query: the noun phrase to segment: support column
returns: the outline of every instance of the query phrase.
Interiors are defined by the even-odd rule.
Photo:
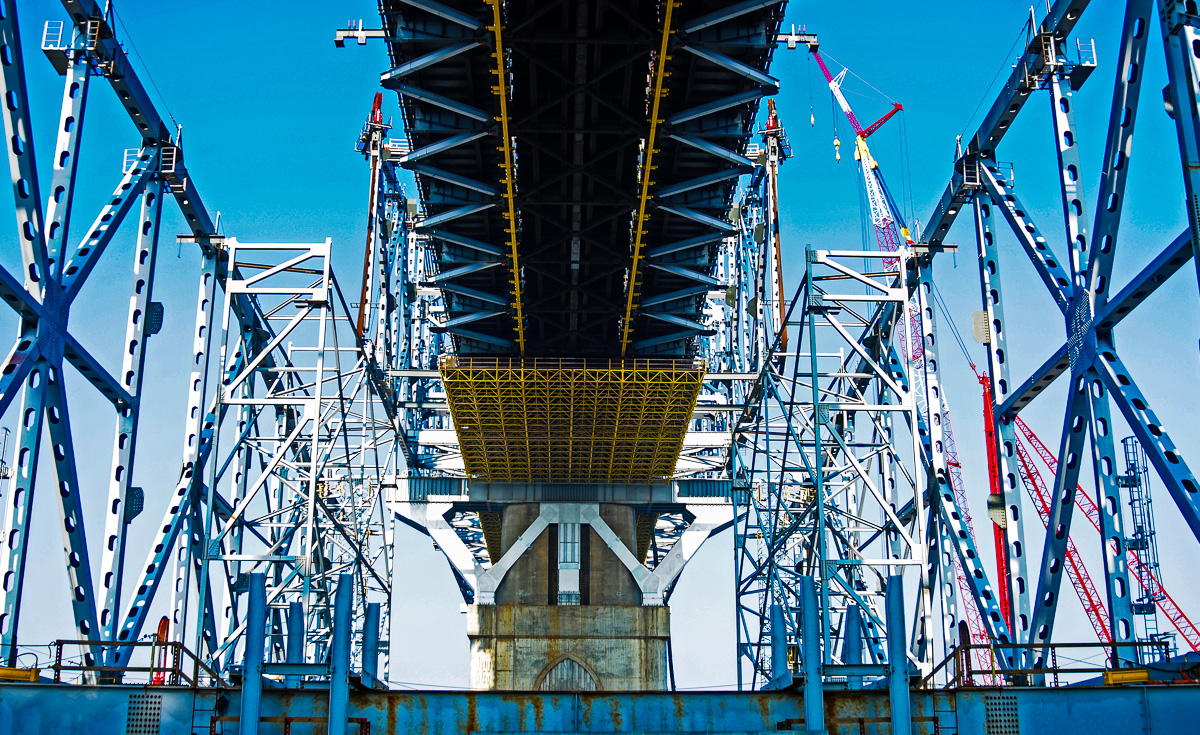
[[[1022,503],[1016,459],[1016,437],[1011,421],[996,410],[994,414],[995,455],[997,459],[1000,484],[1003,493],[1004,511],[1002,528],[1005,542],[1007,579],[997,581],[998,593],[1009,597],[1010,625],[1013,644],[1029,639],[1030,605],[1026,550],[1022,517]],[[1007,334],[1004,319],[1004,294],[1000,276],[999,251],[994,238],[992,222],[992,202],[980,193],[973,200],[982,306],[987,318],[989,339],[986,345],[988,353],[988,372],[995,407],[1002,403],[1012,392],[1009,364],[1004,358]]]
[[[844,621],[842,661],[847,665],[855,665],[862,664],[862,617],[860,608],[856,605],[852,605],[847,609]],[[848,678],[848,683],[851,689],[862,689],[862,676],[852,676]]]
[[[128,524],[136,514],[126,509],[127,496],[132,483],[140,408],[135,405],[118,414],[111,472],[109,478],[108,500],[102,556],[101,583],[104,589],[104,600],[99,622],[104,640],[116,640],[120,622],[119,608],[122,602],[122,585],[125,556],[125,537]],[[153,290],[162,202],[163,182],[158,176],[147,186],[141,198],[141,213],[133,266],[134,281],[126,324],[126,340],[120,381],[130,394],[140,399],[144,371],[146,338],[152,333],[146,328]]]
[[[793,683],[793,675],[787,659],[787,643],[785,611],[782,605],[776,603],[771,606],[770,616],[771,630],[771,639],[772,680],[767,688],[776,689],[785,689]]]
[[[560,511],[560,517],[557,526],[558,533],[557,566],[557,605],[581,605],[581,585],[580,546],[581,526],[579,520],[579,506],[575,504],[563,504]]]
[[[805,723],[805,729],[811,733],[822,733],[826,732],[824,714],[821,641],[823,633],[820,629],[821,610],[818,604],[814,578],[810,576],[801,576],[799,580],[802,622],[801,631],[804,678],[803,692]]]
[[[39,358],[34,367],[28,374],[24,388],[20,415],[22,420],[16,432],[19,439],[15,460],[15,477],[11,484],[3,536],[6,542],[0,545],[0,563],[2,607],[0,614],[0,652],[5,666],[16,666],[18,628],[26,558],[27,534],[33,502],[34,484],[39,459],[44,412],[46,376],[46,363]]]
[[[286,662],[290,664],[304,663],[305,653],[304,654],[306,628],[303,602],[296,600],[289,602],[288,618]],[[285,686],[294,687],[299,685],[301,677],[294,675],[285,676]]]
[[[253,572],[250,576],[242,683],[240,710],[240,733],[247,735],[257,735],[260,715],[264,650],[265,644],[266,602],[265,574]]]
[[[888,648],[889,691],[891,710],[891,731],[893,735],[911,735],[911,706],[908,673],[907,645],[905,631],[902,577],[898,575],[888,576],[885,598]]]
[[[365,612],[363,635],[361,672],[365,683],[370,686],[374,686],[378,680],[378,662],[380,631],[380,603],[368,603]]]
[[[333,616],[332,645],[330,659],[330,690],[328,710],[328,735],[346,735],[349,687],[350,652],[351,634],[351,609],[353,593],[353,575],[340,573],[335,594]]]

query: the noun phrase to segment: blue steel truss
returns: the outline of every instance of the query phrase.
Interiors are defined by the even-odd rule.
[[[1056,2],[1029,35],[1028,45],[980,128],[961,151],[950,183],[925,230],[931,244],[941,244],[956,216],[968,205],[975,212],[983,306],[990,326],[989,365],[995,400],[996,430],[1008,519],[1009,587],[1019,640],[1029,644],[1029,662],[1042,660],[1037,645],[1052,641],[1078,476],[1084,467],[1085,441],[1091,436],[1093,470],[1100,501],[1108,612],[1115,641],[1132,641],[1134,636],[1122,514],[1126,499],[1117,479],[1110,404],[1114,406],[1134,432],[1189,527],[1200,540],[1200,486],[1120,358],[1112,332],[1118,323],[1195,254],[1197,211],[1187,208],[1192,228],[1170,244],[1119,291],[1112,295],[1113,265],[1131,158],[1131,149],[1155,2],[1135,0],[1125,5],[1098,200],[1089,229],[1089,210],[1078,181],[1086,176],[1077,153],[1072,95],[1091,75],[1090,43],[1069,44],[1069,35],[1089,2]],[[1044,540],[1036,586],[1026,573],[1025,546],[1012,532],[1019,528],[1020,502],[1013,459],[1013,417],[1063,374],[1071,381],[1058,457],[1049,530]],[[1009,375],[1005,354],[1004,294],[992,220],[997,211],[1007,222],[1062,314],[1067,339],[1041,367],[1021,382]],[[1062,240],[1038,229],[995,163],[997,149],[1017,114],[1039,89],[1049,92],[1054,134],[1057,142],[1067,258],[1060,257]],[[1168,100],[1177,128],[1189,202],[1194,188],[1198,112],[1196,97],[1187,91],[1197,78],[1191,53],[1182,53],[1200,24],[1194,3],[1158,2],[1169,77]]]
[[[1096,66],[1082,45],[1068,55],[1070,35],[1088,1],[1062,0],[1032,27],[1027,46],[979,131],[960,149],[949,185],[921,241],[888,253],[806,251],[806,276],[789,303],[782,294],[775,152],[751,142],[758,101],[779,89],[769,73],[783,2],[609,3],[585,13],[582,3],[383,1],[381,29],[339,31],[339,38],[381,38],[391,61],[380,82],[400,97],[403,136],[391,137],[377,104],[358,141],[371,175],[363,286],[357,302],[343,294],[329,266],[329,243],[251,244],[219,236],[184,162],[180,135],[157,114],[98,2],[63,0],[69,20],[48,23],[40,45],[65,82],[49,198],[39,190],[15,0],[3,0],[0,79],[23,271],[0,271],[0,295],[20,316],[20,333],[0,367],[0,412],[19,412],[17,452],[0,548],[0,660],[15,662],[37,478],[54,481],[73,619],[86,664],[127,665],[156,600],[170,599],[171,637],[192,645],[220,676],[241,659],[294,685],[306,675],[346,679],[351,661],[374,678],[376,651],[387,652],[393,514],[387,504],[441,493],[462,476],[462,461],[435,365],[445,353],[604,355],[700,355],[711,366],[674,479],[677,498],[727,494],[734,503],[740,675],[753,688],[807,683],[806,717],[820,718],[819,680],[888,682],[893,716],[904,720],[909,672],[927,674],[955,642],[959,606],[977,607],[992,643],[1024,645],[1025,653],[997,652],[996,669],[1041,666],[1053,629],[1075,490],[1089,436],[1105,539],[1107,609],[1117,643],[1135,637],[1125,557],[1122,486],[1113,474],[1112,405],[1130,426],[1191,530],[1200,538],[1199,486],[1117,353],[1113,329],[1200,248],[1200,210],[1189,207],[1190,226],[1114,295],[1109,292],[1154,2],[1126,2],[1098,205],[1090,211],[1082,193],[1072,97]],[[973,210],[1006,514],[1009,578],[992,587],[949,483],[932,289],[934,262],[957,214]],[[181,209],[201,261],[180,475],[143,564],[124,580],[127,530],[141,496],[133,481],[147,345],[157,328],[153,286],[162,204],[167,196]],[[1057,377],[1070,378],[1051,519],[1035,584],[1030,574],[1012,448],[1012,418]],[[1041,368],[1019,384],[1009,372],[995,215],[1010,227],[1061,313],[1067,338]],[[135,204],[139,225],[121,369],[103,367],[68,329],[70,307]],[[994,155],[1025,101],[1043,90],[1049,98],[1060,167],[1064,240],[1036,226]],[[109,199],[81,238],[71,227],[80,134],[95,76],[113,88],[140,136]],[[113,405],[116,436],[103,521],[84,519],[63,371],[69,363]],[[1195,95],[1200,22],[1192,2],[1157,2],[1189,202],[1200,177],[1200,109]],[[469,558],[453,565],[466,598],[473,588],[460,569],[488,560],[482,512],[466,502],[441,518]],[[693,519],[682,502],[657,520],[652,566],[682,539]],[[88,555],[87,526],[104,534],[99,569]],[[969,599],[956,598],[955,565],[965,571]],[[351,654],[348,628],[367,631]],[[1115,667],[1137,659],[1113,646]],[[1009,597],[1012,621],[1000,615],[1001,595]],[[921,361],[903,340],[922,342]]]
[[[735,484],[740,682],[747,687],[782,686],[806,676],[806,640],[818,636],[825,677],[843,672],[853,687],[862,673],[884,676],[884,669],[841,669],[867,652],[881,661],[885,654],[881,593],[887,585],[862,585],[855,565],[843,583],[836,570],[849,549],[863,548],[917,528],[921,505],[928,509],[923,538],[912,538],[913,546],[928,550],[929,567],[916,589],[941,586],[942,644],[948,652],[957,642],[955,605],[976,605],[992,642],[1024,646],[994,651],[995,671],[1022,666],[1043,669],[1052,634],[1076,488],[1088,436],[1101,510],[1107,612],[1118,645],[1135,642],[1123,523],[1125,499],[1117,476],[1110,401],[1128,424],[1193,532],[1199,532],[1197,482],[1119,356],[1112,329],[1193,256],[1197,212],[1188,207],[1193,229],[1180,235],[1111,297],[1112,274],[1153,3],[1126,3],[1098,206],[1089,229],[1073,110],[1073,95],[1096,68],[1092,43],[1069,37],[1088,2],[1057,2],[1029,29],[1028,44],[978,132],[960,147],[950,184],[921,237],[904,260],[912,267],[907,286],[921,325],[912,332],[922,345],[923,359],[911,365],[894,306],[849,318],[866,326],[856,338],[862,360],[833,373],[821,366],[817,323],[849,309],[825,293],[811,263],[829,264],[830,256],[809,250],[809,275],[789,306],[786,326],[801,351],[786,352],[777,340],[737,431],[743,438]],[[927,407],[941,405],[932,286],[933,263],[957,215],[967,207],[974,211],[982,299],[1004,503],[1008,578],[992,589],[949,486],[939,417]],[[897,519],[872,520],[853,513],[854,492],[833,491],[852,468],[861,489],[876,468],[851,461],[865,447],[847,439],[855,420],[838,412],[865,394],[838,385],[873,365],[890,366],[895,390],[924,392],[925,408],[912,414],[907,424],[875,422],[874,446],[897,448],[913,436],[920,441],[914,465],[905,471],[917,492],[909,503],[892,505]],[[1071,382],[1058,461],[1052,514],[1036,579],[1028,570],[1021,507],[1011,419],[1058,376],[1069,373]],[[996,214],[1007,223],[1062,314],[1067,338],[1039,370],[1021,383],[1009,374]],[[1010,170],[996,163],[996,148],[1030,96],[1046,90],[1058,155],[1063,217],[1062,236],[1038,229],[1012,187]],[[1195,58],[1184,52],[1200,25],[1194,3],[1158,3],[1170,75],[1167,102],[1178,128],[1187,189],[1191,197],[1198,124]],[[912,662],[927,672],[933,642],[928,618],[935,613],[927,597],[914,603],[908,621]],[[825,581],[818,622],[806,627],[801,581],[810,573]],[[972,600],[954,600],[952,554],[963,564]],[[874,535],[856,539],[837,528],[849,518],[875,525]],[[1137,665],[1139,653],[1125,645],[1112,647],[1111,667]],[[864,283],[872,276],[844,266],[836,274]],[[1013,620],[1003,620],[997,595],[1008,595]],[[1065,239],[1069,257],[1060,258],[1053,243]]]

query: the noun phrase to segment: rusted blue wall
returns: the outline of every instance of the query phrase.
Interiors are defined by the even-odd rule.
[[[350,717],[366,719],[372,735],[396,733],[442,734],[564,732],[605,733],[760,733],[804,730],[800,693],[722,692],[578,694],[417,691],[359,692],[350,694]],[[1197,731],[1200,720],[1200,685],[1170,686],[1078,687],[1055,689],[980,689],[943,692],[913,691],[914,734],[938,733],[983,734],[990,732],[1065,735],[1105,735],[1123,733],[1161,733],[1168,735]],[[190,735],[208,732],[214,716],[236,716],[239,693],[163,687],[0,684],[0,735],[122,735],[154,729],[130,729],[130,713],[157,721],[159,735]],[[875,691],[826,691],[827,723],[832,734],[889,733],[887,692]],[[283,725],[277,717],[325,718],[328,693],[319,689],[266,689],[259,735],[283,735]],[[324,735],[325,724],[293,722],[292,735]],[[216,720],[215,732],[230,735],[241,733],[237,722]],[[359,727],[352,723],[348,733],[358,735]]]

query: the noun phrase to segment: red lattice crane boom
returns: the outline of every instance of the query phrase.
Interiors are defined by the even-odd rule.
[[[866,143],[866,139],[903,108],[894,102],[892,109],[867,128],[863,128],[840,87],[846,71],[835,76],[830,72],[819,52],[812,50],[813,54],[839,106],[855,131],[855,153],[862,170],[862,180],[879,248],[883,251],[894,251],[913,242],[888,191],[879,168]],[[943,418],[943,448],[958,509],[968,532],[975,538],[949,414],[943,402],[936,406],[926,406],[927,420],[931,420],[935,412]],[[954,563],[961,603],[962,617],[966,618],[973,643],[989,643],[989,636],[959,560],[955,556]],[[924,355],[921,323],[914,309],[908,325],[906,350],[913,386],[923,385]],[[976,651],[979,668],[986,670],[990,665],[985,650]],[[896,261],[885,261],[887,267],[896,268]],[[840,152],[840,143],[835,136],[835,146]]]
[[[1086,614],[1100,642],[1111,642],[1107,616],[1103,603],[1085,567],[1073,541],[1068,536],[1066,555],[1066,572],[1082,603]],[[1050,496],[1044,481],[1023,444],[1019,440],[1016,445],[1020,476],[1044,526],[1048,527],[1050,518]]]
[[[1160,579],[1154,578],[1149,570],[1144,569],[1134,553],[1127,550],[1127,562],[1130,573],[1134,575],[1140,585],[1146,589],[1152,582],[1163,592],[1163,599],[1157,601],[1157,605],[1193,651],[1200,651],[1200,630],[1182,610],[1169,594]],[[1014,424],[1050,471],[1056,472],[1058,463],[1057,458],[1020,417],[1016,417]],[[1077,506],[1088,519],[1099,534],[1100,529],[1098,509],[1094,502],[1083,490],[1081,486],[1077,486],[1075,497]]]

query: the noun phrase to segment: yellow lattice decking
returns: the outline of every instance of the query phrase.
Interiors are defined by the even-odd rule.
[[[705,373],[703,362],[659,360],[587,360],[466,358],[442,357],[440,368],[468,476],[479,481],[499,483],[544,483],[603,484],[611,483],[660,484],[671,478]]]

